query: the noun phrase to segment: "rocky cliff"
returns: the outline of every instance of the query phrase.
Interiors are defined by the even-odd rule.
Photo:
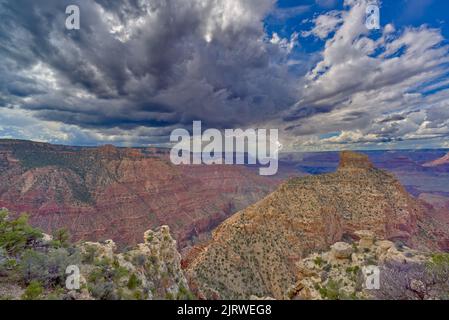
[[[448,277],[449,275],[448,254],[431,254],[414,250],[403,245],[398,245],[388,240],[376,239],[375,235],[369,231],[363,230],[356,233],[360,239],[351,243],[343,242],[338,242],[332,245],[329,251],[313,254],[297,263],[297,282],[286,293],[285,299],[314,300],[331,299],[368,299],[423,300],[448,299],[449,285]]]
[[[154,230],[147,230],[144,235],[144,242],[139,244],[130,250],[118,253],[115,243],[110,239],[102,243],[94,242],[86,242],[79,245],[82,259],[80,266],[83,290],[79,291],[72,291],[67,293],[68,297],[74,299],[108,299],[117,300],[121,299],[128,300],[137,299],[141,300],[164,299],[180,299],[193,298],[188,289],[188,285],[181,267],[181,256],[177,250],[176,242],[171,236],[169,226],[163,226]]]
[[[120,246],[138,243],[145,230],[165,224],[169,225],[180,247],[185,247],[200,237],[207,237],[208,232],[233,213],[259,200],[275,188],[278,180],[261,177],[244,166],[174,166],[170,163],[167,150],[154,148],[117,148],[113,146],[93,148],[70,147],[14,140],[0,140],[0,206],[16,213],[29,212],[31,223],[49,233],[63,227],[68,228],[74,240],[99,240],[112,239]]]
[[[24,217],[12,220],[7,211],[0,210],[0,300],[7,299],[94,300],[116,300],[193,299],[194,297],[188,288],[188,284],[181,267],[181,256],[177,249],[176,241],[172,238],[168,225],[144,232],[143,242],[131,248],[119,251],[114,241],[72,243],[61,233],[56,233],[52,236],[45,234],[29,225]],[[68,277],[77,273],[79,277]]]
[[[214,231],[212,241],[205,247],[200,249],[186,265],[192,288],[196,290],[199,296],[207,298],[247,298],[252,295],[282,298],[288,288],[296,279],[295,263],[312,252],[323,250],[332,244],[342,239],[355,237],[356,230],[367,229],[379,237],[407,244],[414,248],[429,249],[438,249],[445,246],[448,235],[447,230],[441,228],[428,214],[430,209],[407,193],[393,175],[373,167],[366,156],[344,151],[341,155],[340,167],[335,173],[294,179],[282,184],[276,191],[254,205],[236,214],[227,220]]]

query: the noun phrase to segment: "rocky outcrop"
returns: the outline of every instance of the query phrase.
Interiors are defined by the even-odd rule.
[[[344,258],[335,256],[336,243],[329,252],[315,253],[297,263],[297,283],[286,292],[286,299],[312,300],[333,299],[379,299],[386,298],[385,294],[391,295],[388,299],[401,299],[407,290],[410,299],[435,299],[444,298],[444,290],[449,287],[447,281],[436,280],[438,271],[433,269],[432,256],[427,252],[420,252],[404,246],[399,247],[392,242],[387,240],[374,241],[369,243],[363,238],[357,242],[345,244],[354,251]],[[432,278],[431,284],[433,288],[429,290],[425,281]],[[420,270],[421,274],[414,274],[412,270]],[[420,292],[427,292],[421,297]],[[362,235],[367,233],[363,230]],[[344,245],[338,243],[339,247]]]
[[[356,236],[360,238],[359,245],[359,247],[363,249],[365,248],[369,248],[373,245],[375,238],[375,234],[372,232],[368,230],[362,230],[354,233]]]
[[[60,228],[68,228],[74,240],[94,241],[112,239],[121,247],[138,243],[145,230],[167,224],[170,228],[181,249],[199,240],[207,239],[211,230],[232,214],[259,200],[275,188],[278,180],[263,177],[243,166],[175,166],[170,163],[168,150],[153,148],[117,148],[110,145],[97,148],[70,147],[14,140],[0,140],[0,206],[18,214],[25,212],[29,213],[31,223],[49,233]]]
[[[373,165],[366,154],[357,153],[349,151],[344,151],[340,153],[340,157],[339,170],[368,170],[373,168]]]
[[[68,293],[71,298],[76,299],[141,299],[145,300],[158,299],[174,299],[178,298],[185,299],[192,297],[189,292],[187,281],[181,268],[181,256],[177,250],[176,241],[171,237],[169,227],[164,225],[156,230],[149,230],[145,232],[144,243],[139,244],[133,249],[120,253],[116,251],[116,245],[111,239],[102,243],[96,242],[86,242],[79,245],[83,259],[83,263],[80,268],[82,277],[82,290]]]
[[[393,175],[373,167],[364,156],[347,152],[342,154],[341,166],[335,173],[288,180],[276,191],[251,207],[239,212],[227,220],[215,230],[211,241],[188,266],[187,273],[193,287],[198,288],[198,294],[208,298],[218,297],[228,299],[270,296],[281,299],[296,277],[295,263],[313,252],[323,250],[344,238],[362,239],[362,246],[368,246],[373,241],[370,233],[380,238],[406,243],[411,247],[438,250],[438,239],[448,238],[447,230],[442,229],[427,215],[428,209],[407,193]],[[350,250],[340,243],[334,250],[341,257],[347,256]],[[367,228],[370,232],[356,232]]]
[[[352,254],[353,250],[352,246],[344,242],[338,242],[331,246],[331,253],[334,258],[338,260],[339,259],[346,259],[350,258],[351,254]]]
[[[119,251],[114,241],[72,243],[58,233],[53,237],[43,234],[29,225],[25,218],[10,219],[7,211],[0,211],[0,233],[6,236],[0,238],[0,299],[55,300],[115,300],[190,299],[194,298],[188,287],[187,281],[181,267],[181,256],[177,249],[176,241],[171,236],[169,227],[165,226],[145,232],[144,242],[130,249]]]

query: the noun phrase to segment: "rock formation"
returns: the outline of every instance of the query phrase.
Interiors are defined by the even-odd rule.
[[[366,238],[361,238],[359,242],[347,243],[338,243],[333,245],[331,251],[312,254],[296,264],[297,270],[297,282],[286,293],[285,299],[311,300],[336,299],[446,299],[449,283],[447,279],[449,269],[445,270],[438,270],[438,255],[433,256],[426,252],[420,252],[404,246],[399,247],[389,240],[381,240],[375,241],[371,235],[368,242]],[[335,256],[336,247],[340,248],[346,245],[353,252],[348,256]],[[361,231],[361,234],[366,234],[366,231]],[[368,278],[374,276],[377,278]]]
[[[138,244],[136,248],[120,253],[116,252],[116,245],[111,239],[101,243],[84,242],[80,246],[84,262],[81,266],[81,273],[87,288],[80,293],[97,299],[163,299],[188,298],[182,295],[188,292],[188,285],[181,268],[181,256],[177,250],[176,242],[171,236],[169,226],[163,226],[155,230],[149,230],[145,232],[144,243]],[[112,281],[104,274],[115,270],[116,275]],[[75,299],[80,299],[79,293],[73,293]],[[103,290],[106,282],[109,286],[110,290]]]
[[[362,238],[363,246],[368,246],[372,240],[369,232],[355,233],[360,230],[368,230],[374,235],[380,238],[406,243],[412,247],[426,249],[438,249],[438,240],[449,239],[447,230],[443,230],[427,214],[428,209],[407,193],[393,175],[373,167],[366,157],[352,152],[346,152],[342,154],[339,170],[335,173],[294,179],[282,184],[279,189],[254,205],[236,214],[227,220],[214,231],[211,242],[196,253],[195,258],[187,265],[187,274],[193,288],[197,289],[198,295],[208,298],[247,298],[252,295],[260,297],[269,296],[281,299],[290,285],[295,281],[296,275],[295,263],[313,252],[323,250],[344,238]],[[339,244],[334,250],[338,255],[346,256],[350,253],[346,245]]]
[[[143,243],[124,251],[118,251],[115,243],[111,240],[100,242],[61,243],[29,226],[25,226],[24,221],[5,219],[4,210],[0,216],[0,232],[7,233],[7,239],[14,239],[9,242],[0,237],[0,300],[7,299],[94,300],[115,300],[190,299],[194,298],[188,287],[187,281],[181,268],[181,256],[177,249],[176,241],[172,237],[168,226],[146,231]],[[66,270],[69,266],[79,271],[79,287],[67,287],[69,278]],[[10,245],[15,241],[24,245],[19,249]],[[10,224],[15,225],[17,229],[9,228]]]

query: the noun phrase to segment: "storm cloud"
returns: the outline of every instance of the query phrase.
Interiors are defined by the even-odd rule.
[[[381,144],[420,138],[443,139],[449,135],[447,74],[448,49],[439,30],[424,26],[396,29],[392,24],[386,25],[375,37],[363,26],[365,0],[346,0],[342,10],[335,10],[336,1],[307,1],[291,8],[278,8],[276,0],[127,0],[123,1],[101,0],[0,0],[0,137],[17,137],[63,143],[81,144],[112,143],[130,145],[168,142],[168,134],[175,128],[190,128],[193,120],[202,120],[203,127],[226,128],[268,127],[282,129],[281,137],[288,149],[301,149],[311,146],[330,149],[340,146]],[[267,21],[279,26],[289,19],[302,19],[304,14],[311,13],[314,4],[325,11],[311,19],[311,28],[285,36],[267,30]],[[72,4],[78,5],[81,11],[81,30],[65,29],[66,7]],[[301,53],[302,43],[313,38],[322,44],[322,48],[310,54]]]
[[[283,47],[267,40],[262,21],[275,4],[271,0],[253,1],[156,0],[148,1],[129,0],[120,2],[103,0],[89,1],[30,1],[1,1],[0,27],[2,67],[0,89],[3,97],[9,97],[8,105],[32,111],[37,118],[65,123],[87,128],[119,128],[184,126],[199,118],[208,126],[222,128],[255,123],[262,117],[275,116],[277,111],[293,103],[297,97],[295,85],[285,64],[272,62],[286,59],[287,52]],[[77,4],[81,10],[81,30],[65,30],[65,7],[70,4]]]

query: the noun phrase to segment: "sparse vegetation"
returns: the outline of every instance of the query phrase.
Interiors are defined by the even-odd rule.
[[[192,292],[188,289],[181,285],[179,289],[179,294],[178,292],[177,300],[194,300],[195,298],[195,297]]]
[[[63,229],[55,231],[52,239],[44,237],[43,233],[29,225],[26,216],[22,216],[16,219],[10,219],[7,210],[1,210],[0,215],[0,281],[8,281],[21,288],[19,295],[10,296],[3,294],[2,299],[10,298],[15,299],[19,298],[31,300],[38,299],[44,299],[57,300],[64,299],[69,292],[65,287],[66,269],[68,265],[76,265],[85,270],[84,276],[87,282],[81,285],[81,290],[95,299],[111,300],[122,299],[145,299],[149,297],[158,298],[194,299],[193,295],[185,285],[186,281],[180,267],[178,260],[160,259],[159,254],[176,257],[172,252],[158,252],[176,249],[170,235],[155,233],[161,243],[152,244],[154,252],[149,256],[146,250],[134,249],[122,254],[109,251],[107,255],[105,250],[111,250],[106,243],[99,243],[75,245],[71,244],[68,232]],[[168,288],[180,288],[172,289],[169,293]],[[81,294],[78,290],[74,295]],[[144,276],[146,281],[141,280]]]
[[[35,300],[40,299],[44,291],[43,287],[39,281],[34,280],[30,282],[21,298],[24,300]]]
[[[40,230],[31,227],[28,223],[28,215],[22,215],[16,219],[9,219],[9,215],[8,211],[4,210],[0,210],[0,247],[4,249],[8,254],[13,256],[18,254],[28,247],[29,247],[35,242],[42,238],[44,236]]]
[[[141,282],[133,272],[129,278],[127,285],[128,289],[133,290],[137,288],[141,283]]]
[[[64,228],[63,229],[59,229],[54,232],[53,235],[53,246],[58,247],[62,247],[66,248],[70,246],[70,234],[68,230]]]
[[[319,256],[315,258],[314,261],[315,264],[320,267],[323,265],[324,261],[321,256]]]
[[[341,282],[330,279],[325,286],[318,286],[318,290],[321,295],[322,299],[335,300],[342,300],[344,296],[344,295],[341,291],[342,286]]]

